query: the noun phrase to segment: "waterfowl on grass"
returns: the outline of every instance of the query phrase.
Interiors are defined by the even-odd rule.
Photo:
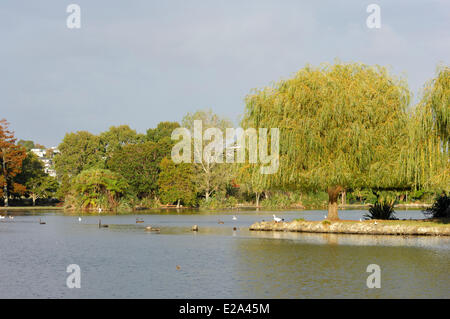
[[[277,218],[275,214],[273,214],[273,218],[276,223],[277,223],[281,221],[282,221],[282,219],[278,217]]]

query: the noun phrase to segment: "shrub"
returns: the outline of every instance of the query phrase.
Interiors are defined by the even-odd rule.
[[[425,215],[429,217],[436,218],[443,218],[450,217],[450,197],[446,193],[442,193],[441,195],[436,196],[434,202],[431,207],[427,208],[424,212]]]
[[[394,201],[390,201],[385,200],[381,201],[378,201],[371,205],[370,206],[368,214],[365,214],[364,217],[366,220],[370,219],[391,220],[395,220],[397,219],[395,215],[394,206]]]
[[[90,169],[81,172],[75,179],[72,188],[72,192],[71,196],[67,196],[74,202],[73,206],[84,209],[95,209],[99,208],[108,209],[114,209],[118,207],[127,190],[128,185],[120,175],[105,169]]]
[[[204,199],[201,199],[199,204],[200,208],[209,209],[230,208],[236,207],[236,206],[238,202],[236,198],[232,196],[226,197],[211,196],[208,200]]]

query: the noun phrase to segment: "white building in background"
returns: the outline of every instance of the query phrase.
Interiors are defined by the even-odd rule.
[[[44,149],[31,149],[31,153],[32,151],[39,159],[43,164],[45,173],[53,177],[56,177],[56,172],[54,168],[53,162],[53,158],[55,154],[60,153],[60,151],[55,147],[50,147],[48,150]]]
[[[45,149],[33,148],[35,149],[31,149],[31,153],[32,152],[40,158],[41,158],[45,157],[46,153],[46,150]]]

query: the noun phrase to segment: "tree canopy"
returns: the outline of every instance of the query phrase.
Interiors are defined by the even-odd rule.
[[[9,191],[20,193],[25,192],[25,186],[21,184],[14,182],[13,179],[21,170],[22,166],[22,162],[26,156],[26,152],[24,147],[15,144],[16,140],[13,131],[9,129],[9,123],[4,118],[0,122],[0,161],[1,169],[0,182],[1,190],[4,200],[4,205],[8,206]]]
[[[405,82],[390,75],[386,69],[378,66],[374,67],[356,63],[350,64],[337,63],[333,65],[326,64],[319,67],[308,66],[300,70],[293,78],[281,81],[270,87],[257,90],[246,98],[246,111],[243,121],[243,127],[266,128],[279,128],[281,132],[280,141],[280,166],[278,172],[270,177],[272,186],[288,188],[315,190],[326,190],[329,194],[329,219],[338,219],[337,208],[337,197],[343,189],[357,187],[382,188],[401,187],[403,182],[399,173],[401,142],[406,139],[407,107],[410,98],[408,89]]]
[[[450,150],[450,67],[439,67],[435,78],[431,80],[425,85],[422,98],[416,108],[414,109],[409,122],[409,143],[406,144],[402,159],[404,173],[407,179],[411,181],[412,186],[416,189],[423,188],[450,191],[450,164],[449,160]]]

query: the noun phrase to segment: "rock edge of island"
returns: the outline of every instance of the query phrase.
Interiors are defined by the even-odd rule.
[[[267,222],[263,221],[252,224],[249,229],[251,231],[284,231],[297,232],[320,233],[351,234],[385,235],[400,235],[404,236],[409,235],[440,236],[450,236],[450,226],[423,226],[401,225],[397,224],[393,225],[384,224],[381,220],[376,222],[373,221],[356,222],[350,221],[302,221],[295,220],[290,222]]]

